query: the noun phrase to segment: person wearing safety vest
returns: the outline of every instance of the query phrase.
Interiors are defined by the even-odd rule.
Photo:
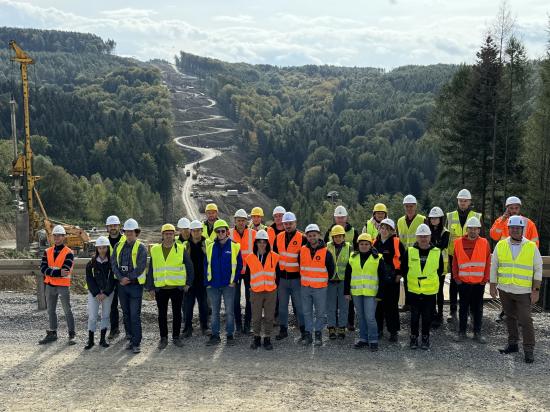
[[[279,233],[284,232],[284,227],[282,219],[286,211],[282,206],[276,206],[274,209],[272,214],[273,218],[273,222],[266,230],[268,234],[270,247],[273,249],[275,246],[275,242],[276,238]]]
[[[470,191],[466,189],[461,189],[457,195],[457,199],[458,207],[455,211],[447,213],[447,227],[450,233],[450,236],[448,248],[448,264],[449,269],[453,267],[454,245],[454,241],[459,238],[463,237],[467,232],[466,223],[469,218],[476,217],[482,222],[482,214],[475,212],[472,208],[472,197]],[[457,302],[458,288],[454,277],[451,277],[449,288],[450,314],[449,318],[446,320],[449,322],[456,323],[457,319]]]
[[[305,338],[305,330],[302,306],[300,276],[299,256],[301,247],[307,243],[307,239],[302,233],[297,230],[296,216],[291,212],[285,212],[282,219],[285,231],[278,234],[274,246],[274,252],[279,254],[280,258],[279,264],[281,270],[280,281],[278,287],[279,320],[280,330],[275,340],[280,340],[288,337],[288,309],[291,296],[301,333],[301,339]]]
[[[442,209],[436,206],[430,210],[426,223],[431,231],[431,244],[440,249],[443,255],[444,265],[446,261],[447,251],[449,245],[450,233],[446,227],[445,215]],[[439,289],[436,298],[436,305],[434,306],[432,320],[432,328],[437,329],[442,325],[443,321],[444,293],[443,289],[444,287],[447,268],[444,266],[444,271],[439,280]]]
[[[183,217],[178,220],[177,225],[177,229],[179,233],[179,234],[176,239],[176,243],[182,245],[187,241],[189,240],[191,235],[190,232],[190,221],[187,217]]]
[[[234,215],[235,223],[235,227],[230,230],[230,237],[232,241],[240,245],[240,250],[243,261],[243,266],[240,277],[235,287],[234,309],[236,332],[250,335],[251,321],[250,286],[250,277],[245,275],[246,269],[246,259],[248,255],[252,254],[256,231],[247,227],[248,216],[244,209],[238,209]],[[244,329],[241,310],[241,295],[242,283],[244,283],[245,293],[245,310]]]
[[[389,341],[393,343],[398,341],[398,332],[400,329],[399,306],[399,299],[401,280],[402,277],[400,257],[406,252],[404,247],[395,233],[395,224],[392,219],[386,218],[381,221],[378,236],[374,241],[373,246],[383,258],[385,263],[385,274],[379,286],[381,298],[376,307],[376,319],[379,339],[383,336],[383,332],[384,320],[386,323],[386,328],[390,334]]]
[[[378,235],[378,230],[380,226],[382,220],[388,217],[388,211],[386,205],[382,203],[378,203],[374,206],[371,219],[368,220],[366,224],[362,229],[362,233],[369,233],[374,240]]]
[[[242,256],[240,250],[240,244],[231,240],[229,236],[229,227],[226,221],[220,219],[215,222],[213,229],[216,234],[216,238],[214,242],[206,244],[206,255],[204,261],[205,285],[207,289],[207,293],[212,305],[212,334],[207,344],[209,346],[217,345],[221,342],[220,335],[220,313],[222,296],[224,302],[226,318],[226,332],[227,336],[226,345],[232,345],[235,343],[234,336],[234,309],[235,289],[239,282],[240,276],[243,266]]]
[[[124,222],[123,229],[125,238],[125,242],[120,242],[114,247],[111,263],[113,272],[118,282],[118,292],[123,312],[123,317],[125,328],[130,334],[125,337],[129,341],[126,347],[127,350],[132,350],[134,354],[140,353],[140,346],[142,337],[141,310],[143,294],[143,286],[146,280],[147,248],[137,239],[141,231],[137,221],[133,219],[129,219]]]
[[[499,351],[504,354],[515,353],[519,351],[518,342],[519,342],[518,323],[522,326],[524,358],[526,363],[534,363],[535,336],[531,312],[531,308],[539,299],[539,294],[542,277],[542,269],[543,265],[541,256],[535,242],[529,240],[523,235],[527,225],[525,217],[515,215],[508,218],[508,230],[510,237],[499,241],[494,249],[491,262],[490,289],[491,296],[496,299],[499,295],[505,313],[508,333],[508,345]]]
[[[467,235],[454,240],[454,256],[452,270],[452,275],[458,285],[459,297],[459,330],[457,341],[461,342],[466,340],[466,333],[468,318],[471,313],[473,319],[474,341],[485,345],[486,341],[481,332],[481,328],[483,312],[483,300],[486,284],[490,278],[491,256],[491,249],[487,239],[480,237],[481,225],[480,219],[474,216],[466,221]]]
[[[345,295],[347,299],[353,299],[356,307],[359,318],[360,339],[353,345],[357,349],[361,349],[368,346],[371,351],[378,351],[378,328],[376,320],[376,315],[377,299],[381,297],[379,287],[385,276],[385,265],[382,255],[377,250],[372,247],[373,241],[372,237],[367,233],[362,233],[358,239],[358,251],[353,252],[346,267],[345,280]]]
[[[256,231],[263,230],[261,229],[266,230],[267,226],[262,222],[264,216],[264,212],[262,208],[260,207],[255,207],[251,210],[250,217],[251,215],[251,220],[248,227]]]
[[[99,236],[95,243],[95,253],[86,266],[86,287],[88,291],[88,299],[87,303],[88,317],[88,341],[84,349],[89,350],[95,345],[94,340],[94,335],[96,330],[98,311],[101,307],[100,342],[100,346],[106,348],[110,346],[106,340],[106,332],[109,327],[110,317],[110,313],[116,282],[112,271],[110,259],[110,244],[108,238],[104,236]]]
[[[75,323],[70,302],[70,294],[71,278],[74,261],[74,256],[72,250],[64,245],[66,232],[63,226],[58,225],[53,228],[52,233],[54,241],[54,245],[46,249],[42,257],[40,268],[41,273],[44,277],[47,310],[49,321],[49,327],[44,338],[39,341],[39,344],[46,344],[57,340],[57,328],[58,324],[56,311],[58,298],[62,301],[61,302],[68,328],[69,345],[74,345],[76,336],[75,329]]]
[[[401,269],[406,278],[408,286],[411,309],[411,322],[410,349],[418,349],[419,324],[421,319],[422,325],[421,330],[422,334],[421,349],[426,350],[430,349],[430,330],[435,299],[439,289],[439,280],[444,270],[443,256],[440,249],[431,244],[431,230],[426,224],[420,224],[416,231],[416,242],[406,251],[401,260]]]
[[[213,228],[215,223],[218,219],[218,208],[216,204],[212,203],[206,205],[205,209],[206,219],[203,223],[203,236],[213,242],[216,238],[216,234]]]
[[[277,291],[278,275],[280,275],[279,260],[279,255],[271,251],[268,241],[268,235],[266,231],[262,229],[257,232],[253,253],[246,257],[246,274],[250,276],[251,288],[252,320],[252,325],[254,337],[251,345],[251,349],[256,349],[261,346],[262,312],[264,317],[264,336],[263,345],[266,350],[272,350],[273,346],[271,342],[277,296]]]
[[[305,228],[305,233],[308,243],[301,248],[299,259],[301,288],[302,308],[304,316],[305,335],[303,341],[304,346],[313,344],[312,333],[315,332],[315,346],[322,346],[322,334],[326,313],[326,309],[327,289],[329,280],[333,278],[335,270],[335,264],[333,255],[328,250],[324,241],[320,239],[320,230],[317,224],[310,224]]]
[[[176,228],[171,224],[164,224],[161,229],[162,243],[153,245],[150,250],[150,260],[145,287],[155,299],[157,304],[160,339],[158,346],[159,351],[165,349],[168,344],[168,305],[171,300],[173,321],[172,326],[172,341],[175,346],[182,347],[183,343],[180,336],[182,321],[182,307],[184,294],[193,282],[194,272],[188,249],[182,244],[175,242]]]
[[[345,339],[346,333],[346,327],[348,320],[348,314],[349,302],[344,296],[344,284],[345,272],[351,253],[353,249],[350,243],[345,241],[345,231],[343,227],[339,225],[334,225],[331,230],[331,241],[327,243],[327,248],[335,260],[335,272],[333,278],[329,281],[327,293],[327,319],[329,335],[329,339],[337,339],[335,338]]]
[[[110,256],[113,256],[113,250],[117,243],[121,242],[124,243],[126,239],[121,232],[121,223],[117,215],[112,215],[107,217],[106,222],[106,229],[108,233],[108,238],[110,246],[109,251]],[[110,313],[110,330],[108,338],[110,340],[116,339],[120,332],[119,327],[120,319],[119,308],[118,289],[115,284]],[[128,336],[130,331],[125,331]]]
[[[426,217],[417,213],[417,199],[411,194],[404,196],[403,203],[405,211],[405,215],[399,218],[397,222],[397,235],[407,251],[409,247],[412,247],[416,241],[416,231],[420,224],[424,223]],[[408,288],[407,281],[404,283],[405,303],[401,310],[404,311],[408,311],[410,307],[409,303]]]
[[[523,236],[527,239],[536,243],[537,249],[539,246],[539,236],[537,228],[534,222],[520,213],[522,204],[521,200],[515,196],[511,196],[506,199],[505,206],[505,211],[503,215],[495,220],[490,230],[490,235],[493,240],[497,242],[510,236],[508,228],[508,219],[512,216],[522,216],[525,223],[525,228]]]

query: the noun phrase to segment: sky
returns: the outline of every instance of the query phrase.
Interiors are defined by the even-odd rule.
[[[5,26],[90,32],[117,41],[116,54],[135,57],[142,60],[161,58],[171,60],[181,50],[195,54],[229,61],[280,65],[326,64],[391,68],[409,64],[471,63],[499,10],[500,0],[330,0],[254,0],[182,0],[175,2],[160,0],[107,1],[103,0],[84,1],[72,0],[0,0],[0,26]],[[550,2],[546,0],[509,0],[508,4],[515,18],[515,33],[526,45],[529,58],[543,57],[550,37],[547,31],[550,11]]]

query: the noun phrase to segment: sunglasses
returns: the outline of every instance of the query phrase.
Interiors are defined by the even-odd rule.
[[[226,233],[227,230],[225,229],[219,229],[215,231],[217,232],[215,233],[221,234]]]

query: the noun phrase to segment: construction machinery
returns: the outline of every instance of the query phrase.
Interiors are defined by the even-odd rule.
[[[24,147],[22,153],[18,153],[15,119],[15,100],[11,99],[12,117],[12,134],[14,141],[14,158],[12,173],[14,184],[13,188],[16,193],[17,224],[26,228],[28,224],[28,230],[17,230],[17,235],[26,236],[26,242],[40,240],[48,245],[53,245],[52,229],[55,224],[62,224],[67,232],[66,245],[77,252],[88,249],[90,242],[88,234],[82,229],[78,227],[49,219],[35,184],[41,178],[32,174],[33,154],[31,146],[29,108],[29,94],[28,65],[34,64],[34,60],[13,41],[9,41],[9,46],[16,54],[10,59],[20,65],[23,99],[24,131]],[[40,213],[35,210],[35,198],[38,204]],[[19,217],[28,215],[28,223]],[[21,197],[21,191],[25,193]]]

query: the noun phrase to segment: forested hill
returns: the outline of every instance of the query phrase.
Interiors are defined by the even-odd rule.
[[[366,220],[375,201],[387,202],[394,218],[402,212],[402,193],[412,193],[418,196],[425,206],[429,206],[428,190],[437,178],[438,149],[425,142],[424,138],[437,94],[459,68],[451,65],[405,66],[388,72],[373,68],[353,68],[326,66],[278,67],[266,65],[231,64],[182,52],[175,60],[181,70],[201,77],[228,116],[239,122],[241,130],[241,144],[255,160],[251,173],[256,186],[298,213],[304,222],[329,223],[334,205],[326,200],[330,191],[337,190],[341,201],[352,209],[352,218],[357,224]]]
[[[30,113],[32,144],[35,155],[35,173],[43,176],[38,185],[49,214],[57,218],[98,223],[108,214],[115,213],[125,217],[134,217],[144,223],[161,222],[163,212],[171,213],[172,179],[179,155],[172,142],[171,135],[172,118],[168,89],[161,84],[160,72],[152,67],[136,61],[111,55],[115,42],[105,41],[94,35],[66,32],[2,28],[0,34],[5,47],[0,48],[0,137],[7,139],[11,136],[9,101],[13,92],[20,109],[22,100],[19,67],[10,61],[12,54],[7,48],[8,39],[14,39],[35,60],[35,64],[29,67],[30,89]],[[0,164],[2,171],[0,186],[0,202],[5,209],[12,197],[8,189],[10,183],[7,177],[11,161],[11,141],[0,141]],[[19,108],[17,121],[19,136],[23,136],[23,115]]]

